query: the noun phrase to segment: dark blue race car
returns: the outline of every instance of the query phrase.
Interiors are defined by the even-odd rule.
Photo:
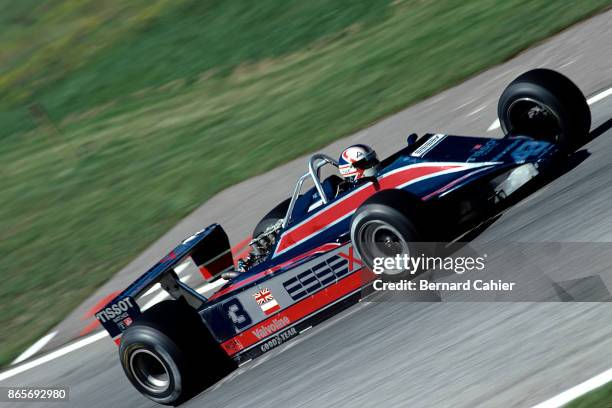
[[[536,69],[519,76],[504,91],[498,104],[498,116],[506,137],[499,139],[441,134],[411,135],[406,146],[382,161],[368,145],[354,145],[342,152],[339,161],[320,153],[313,155],[308,164],[308,171],[299,179],[291,196],[272,209],[255,227],[250,254],[235,264],[227,236],[219,224],[211,225],[186,239],[97,313],[97,317],[118,345],[121,363],[130,382],[146,397],[163,404],[178,404],[219,379],[241,364],[284,343],[309,328],[359,300],[363,288],[371,281],[374,258],[414,253],[419,242],[452,241],[496,213],[508,197],[545,173],[553,171],[586,140],[590,127],[590,112],[583,93],[568,79],[555,71]],[[206,297],[180,280],[174,268],[187,260],[196,265],[207,282],[222,282],[217,291]],[[138,299],[157,282],[174,300],[162,301],[142,313]],[[322,180],[321,168],[329,165],[337,173]],[[310,189],[303,188],[306,183],[314,184]]]

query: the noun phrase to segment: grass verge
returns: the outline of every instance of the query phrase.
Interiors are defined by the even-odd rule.
[[[608,408],[612,407],[612,383],[609,383],[588,393],[583,396],[578,398],[566,405],[566,408]]]

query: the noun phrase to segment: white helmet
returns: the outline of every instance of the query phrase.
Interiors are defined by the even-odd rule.
[[[369,146],[361,144],[356,144],[345,149],[340,156],[338,169],[342,177],[347,181],[354,182],[365,177],[371,177],[375,175],[377,171],[377,166],[379,162],[375,151]]]

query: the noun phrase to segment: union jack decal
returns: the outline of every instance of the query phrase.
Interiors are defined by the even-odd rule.
[[[270,290],[265,288],[256,292],[253,296],[258,305],[260,306],[265,315],[269,315],[279,310],[280,310],[280,306],[273,296]]]
[[[269,301],[274,299],[269,289],[265,288],[257,292],[253,295],[258,305],[261,305]]]

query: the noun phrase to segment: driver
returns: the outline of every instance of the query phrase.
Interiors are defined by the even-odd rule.
[[[338,169],[342,178],[341,182],[337,176],[333,176],[324,181],[324,183],[330,182],[330,187],[336,186],[336,192],[335,197],[351,188],[362,180],[375,176],[379,169],[379,161],[375,152],[371,147],[361,144],[355,144],[345,149],[340,156],[338,163]],[[235,278],[240,273],[245,272],[254,265],[258,264],[261,257],[261,249],[253,247],[253,249],[246,258],[239,260],[235,271],[222,273],[222,277],[229,280]],[[251,245],[255,242],[254,240]]]
[[[357,183],[362,179],[375,176],[378,171],[379,163],[376,153],[371,147],[363,144],[358,144],[347,147],[342,153],[338,161],[338,169],[344,181],[338,187],[337,195],[351,186]]]

